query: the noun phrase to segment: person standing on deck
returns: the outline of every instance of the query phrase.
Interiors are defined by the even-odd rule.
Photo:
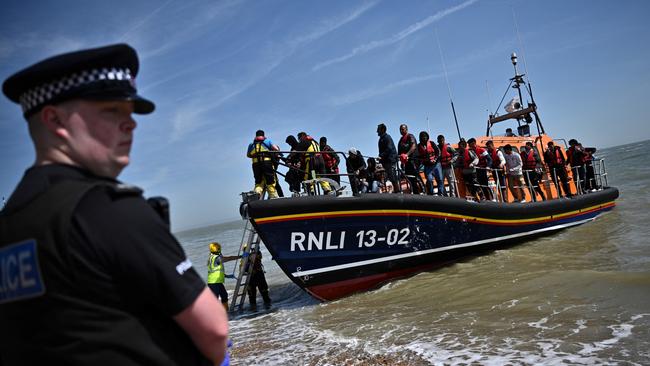
[[[380,123],[377,128],[377,133],[379,137],[378,144],[379,158],[379,162],[385,170],[388,178],[391,182],[396,192],[401,192],[399,181],[399,176],[397,172],[398,154],[395,145],[391,136],[387,132],[386,124]]]
[[[523,177],[522,168],[523,164],[520,154],[515,152],[510,144],[506,144],[504,148],[506,164],[508,180],[508,185],[514,197],[517,202],[526,203],[524,190],[525,182]]]
[[[458,196],[458,193],[456,191],[456,183],[454,171],[454,167],[455,163],[458,158],[458,153],[451,145],[446,143],[444,135],[438,135],[437,138],[438,143],[438,147],[440,151],[440,160],[443,176],[443,180],[446,179],[449,188],[448,192],[444,190],[442,192],[444,196]]]
[[[400,132],[401,136],[398,145],[398,155],[405,174],[406,174],[411,186],[411,193],[425,193],[418,191],[419,183],[418,185],[419,177],[419,165],[417,161],[417,142],[413,134],[408,132],[408,126],[405,124],[400,124]]]
[[[13,284],[13,292],[0,291],[0,360],[1,365],[219,365],[225,357],[228,329],[227,314],[194,268],[162,217],[144,200],[141,189],[120,182],[117,178],[128,164],[136,126],[133,114],[150,114],[155,108],[153,103],[137,94],[135,80],[139,67],[137,52],[125,43],[58,55],[39,62],[9,77],[3,84],[3,92],[11,101],[20,104],[36,152],[35,163],[27,170],[0,215],[0,282]]]
[[[479,190],[482,191],[484,198],[490,200],[494,200],[493,197],[492,191],[488,185],[488,169],[492,164],[492,159],[490,155],[486,150],[481,147],[477,146],[475,138],[471,138],[467,141],[470,150],[474,151],[479,158],[479,162],[476,171],[477,179],[479,186]]]
[[[544,202],[546,198],[540,185],[542,161],[533,147],[533,142],[527,141],[524,149],[521,153],[523,164],[523,172],[526,184],[531,188],[531,196],[533,201],[537,201],[535,192],[540,195]]]
[[[559,196],[572,197],[572,194],[569,188],[568,182],[568,178],[565,167],[566,161],[564,154],[559,146],[555,146],[553,141],[549,141],[547,144],[548,147],[544,154],[544,159],[551,172],[551,175]],[[559,188],[562,187],[562,190]]]
[[[423,166],[427,182],[427,190],[429,195],[434,195],[434,178],[437,186],[437,195],[439,196],[443,195],[444,189],[442,169],[440,162],[440,151],[437,145],[429,139],[429,134],[425,131],[421,131],[419,135],[418,154],[418,159]]]
[[[581,144],[579,144],[577,140],[573,139],[569,140],[570,147],[566,150],[566,156],[567,160],[565,164],[570,165],[572,173],[573,179],[576,185],[576,189],[578,193],[584,193],[586,190],[586,171],[584,163],[584,151]]]
[[[207,263],[208,272],[207,281],[208,286],[215,296],[219,298],[226,311],[228,310],[228,294],[224,285],[226,275],[225,274],[225,269],[223,263],[242,258],[242,256],[223,256],[221,250],[221,245],[217,242],[213,242],[209,244],[210,254]]]
[[[307,153],[304,153],[301,165],[304,167],[305,171],[303,178],[303,182],[314,178],[318,178],[325,173],[325,164],[324,159],[320,151],[320,144],[314,140],[313,137],[304,132],[298,133],[299,143],[297,149]],[[326,194],[330,192],[331,188],[329,183],[325,181],[319,181],[320,185],[323,189],[323,193]],[[313,184],[309,184],[309,189],[311,194],[315,194],[315,188]]]
[[[320,138],[319,143],[321,152],[323,152],[323,156],[325,167],[325,173],[328,174],[327,178],[331,179],[340,185],[339,167],[340,159],[338,155],[334,151],[327,143],[327,138],[324,136]]]
[[[346,170],[349,175],[349,179],[352,192],[354,196],[358,196],[361,193],[366,193],[367,189],[367,186],[363,184],[362,179],[366,178],[367,174],[366,170],[367,166],[362,153],[353,147],[349,149],[348,156],[346,162]]]
[[[270,198],[279,198],[275,187],[276,183],[276,176],[273,164],[273,157],[270,151],[280,151],[279,147],[273,143],[270,139],[266,138],[263,130],[257,130],[255,140],[249,144],[247,151],[247,157],[252,158],[252,165],[255,182],[254,191],[261,196],[266,189]]]
[[[298,145],[297,139],[292,135],[288,135],[285,141],[290,147],[290,153],[284,160],[287,165],[289,169],[286,174],[285,180],[289,185],[290,190],[293,196],[299,195],[301,188],[300,189],[303,174],[300,171],[304,169],[301,165],[301,155],[293,151],[297,151]]]
[[[505,178],[506,176],[504,168],[506,164],[505,158],[502,152],[498,149],[496,149],[492,140],[488,140],[486,144],[487,150],[491,157],[492,163],[491,167],[493,176],[494,182],[498,184],[503,202],[508,202],[507,195],[507,187]]]
[[[474,199],[478,196],[480,200],[484,199],[482,191],[479,188],[476,171],[476,167],[479,162],[479,158],[474,151],[467,147],[467,143],[462,137],[458,144],[458,150],[459,158],[456,163],[458,167],[462,169],[463,179],[470,196]]]

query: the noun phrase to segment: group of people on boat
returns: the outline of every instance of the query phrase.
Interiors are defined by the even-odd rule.
[[[587,192],[598,188],[593,165],[594,148],[584,148],[576,139],[571,139],[566,153],[552,141],[548,141],[547,148],[540,154],[532,141],[526,141],[524,146],[519,147],[508,144],[497,148],[492,140],[486,141],[484,146],[479,146],[475,138],[460,139],[455,149],[442,135],[437,135],[437,143],[432,141],[427,131],[420,131],[417,140],[404,123],[399,126],[400,137],[396,145],[383,122],[377,126],[378,144],[378,157],[365,157],[357,148],[351,147],[345,157],[347,174],[353,194],[370,193],[408,193],[447,196],[459,196],[455,170],[461,174],[467,198],[478,201],[488,200],[508,202],[508,188],[515,202],[526,202],[525,190],[529,189],[531,200],[547,200],[547,195],[542,188],[547,167],[559,197],[572,197],[566,166],[570,166],[578,192]],[[287,157],[283,156],[279,148],[259,129],[253,142],[249,145],[247,154],[252,160],[255,179],[255,191],[261,195],[265,189],[271,198],[282,196],[281,189],[277,181],[277,168],[280,163],[288,168],[285,178],[293,195],[299,194],[302,188],[312,194],[317,183],[325,194],[332,193],[339,188],[341,174],[339,169],[340,157],[327,143],[327,137],[321,137],[318,142],[305,132],[285,138],[291,150]],[[510,128],[506,133],[506,137],[516,137]]]

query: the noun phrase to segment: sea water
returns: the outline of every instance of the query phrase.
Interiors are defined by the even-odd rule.
[[[650,365],[650,168],[646,141],[602,150],[596,154],[606,160],[609,184],[619,188],[621,195],[614,210],[589,223],[482,256],[466,258],[446,267],[389,283],[376,290],[325,303],[313,299],[290,281],[263,247],[263,261],[273,303],[272,311],[233,317],[230,321],[230,332],[234,345],[232,351],[232,365],[575,365]],[[176,233],[197,271],[206,276],[207,245],[212,239],[223,243],[225,255],[236,254],[242,238],[244,222],[240,221]],[[232,292],[235,280],[227,280],[226,287]],[[226,263],[227,272],[234,271],[234,263]]]

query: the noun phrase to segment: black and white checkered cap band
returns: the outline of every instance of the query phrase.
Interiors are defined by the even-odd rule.
[[[22,94],[19,99],[23,112],[24,113],[55,98],[62,93],[101,80],[112,80],[119,81],[124,80],[129,81],[133,86],[133,80],[130,69],[124,68],[102,68],[98,69],[83,70],[61,78],[53,82],[47,83],[31,89]]]

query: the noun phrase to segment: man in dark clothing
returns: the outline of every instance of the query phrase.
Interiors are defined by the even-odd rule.
[[[488,176],[488,167],[492,167],[492,159],[490,155],[487,150],[477,145],[476,138],[470,138],[467,142],[470,149],[476,153],[479,158],[479,162],[476,171],[477,179],[480,189],[483,193],[484,198],[489,200],[493,200],[493,193],[488,184],[489,181]]]
[[[350,183],[352,191],[355,196],[359,195],[359,193],[366,193],[367,187],[363,183],[361,179],[365,178],[367,166],[365,161],[361,152],[354,148],[350,148],[346,163],[346,170],[349,175]]]
[[[286,174],[285,181],[289,184],[290,190],[294,195],[299,194],[300,190],[300,186],[302,181],[302,177],[303,173],[300,171],[304,169],[301,166],[301,154],[291,152],[287,157],[285,161],[289,169]],[[288,135],[285,141],[290,147],[290,151],[297,151],[298,146],[298,142],[293,135]]]
[[[521,152],[521,156],[523,165],[523,173],[525,181],[529,188],[531,196],[533,201],[538,201],[535,192],[541,196],[542,200],[547,200],[540,184],[542,172],[541,169],[541,160],[538,154],[533,147],[533,143],[529,141],[526,143],[524,151]]]
[[[553,141],[549,141],[547,144],[548,148],[544,153],[544,159],[551,172],[551,175],[559,196],[573,197],[569,187],[568,182],[568,178],[565,167],[566,161],[564,154],[559,146],[555,146]],[[561,185],[562,191],[560,188]]]
[[[21,105],[36,151],[35,165],[28,169],[0,215],[0,282],[9,284],[11,291],[0,291],[0,362],[4,365],[34,365],[44,363],[59,365],[219,365],[225,357],[228,328],[225,310],[197,273],[162,218],[145,201],[139,188],[121,183],[116,178],[129,163],[135,123],[132,113],[147,114],[154,110],[154,104],[138,95],[134,83],[139,66],[136,51],[127,45],[121,44],[60,55],[44,60],[10,77],[3,83],[3,92],[11,100]]]
[[[324,135],[323,137],[321,137],[319,142],[321,150],[325,165],[325,173],[328,175],[325,177],[332,179],[340,185],[339,166],[340,161],[340,157],[334,151],[327,143],[327,139]]]
[[[400,131],[401,137],[398,143],[398,155],[405,173],[410,183],[412,192],[410,193],[425,193],[420,191],[421,179],[419,176],[419,162],[417,158],[417,142],[413,134],[408,133],[408,127],[405,123],[400,126]]]
[[[386,124],[380,123],[377,128],[377,133],[379,137],[378,145],[379,155],[379,161],[387,173],[388,179],[391,181],[396,192],[401,192],[398,178],[397,169],[398,156],[396,148],[392,138],[387,132]]]
[[[567,160],[565,164],[570,165],[572,173],[573,179],[576,185],[576,190],[580,193],[584,193],[586,190],[586,171],[584,163],[585,154],[581,144],[579,144],[577,140],[573,139],[569,140],[570,147],[566,150],[566,156]]]
[[[467,147],[467,142],[463,139],[461,139],[458,144],[458,159],[456,162],[456,166],[461,169],[462,169],[463,179],[468,192],[472,199],[476,199],[477,193],[479,200],[484,199],[483,192],[479,188],[476,172],[476,167],[479,162],[479,157],[475,152]]]
[[[269,291],[267,282],[265,278],[265,272],[262,263],[262,253],[258,251],[256,252],[251,252],[249,255],[254,257],[251,277],[248,286],[247,291],[249,298],[250,309],[254,311],[257,309],[256,294],[258,290],[262,296],[265,307],[268,308],[271,306],[271,299],[269,295]]]

